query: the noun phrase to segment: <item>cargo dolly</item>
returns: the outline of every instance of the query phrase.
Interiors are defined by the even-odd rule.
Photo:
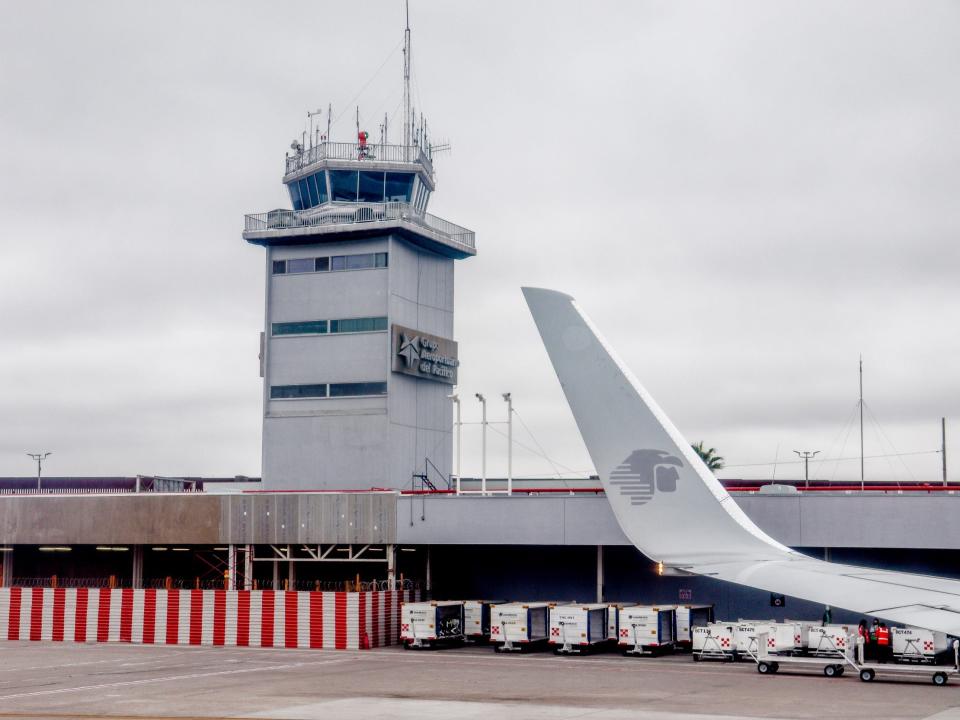
[[[839,677],[843,675],[847,666],[851,667],[854,671],[859,672],[860,668],[850,657],[847,653],[839,649],[836,650],[837,655],[816,657],[812,656],[782,655],[774,655],[769,652],[768,633],[763,632],[757,635],[756,652],[747,647],[746,653],[757,665],[757,669],[760,674],[772,674],[778,672],[781,665],[793,665],[799,667],[820,668],[826,677]]]
[[[954,665],[936,665],[892,662],[888,663],[865,662],[864,655],[863,638],[857,638],[857,649],[858,671],[861,681],[872,682],[878,673],[882,675],[886,674],[918,677],[929,676],[934,684],[938,686],[946,685],[950,676],[960,676],[960,641],[954,640],[952,644],[954,659]]]

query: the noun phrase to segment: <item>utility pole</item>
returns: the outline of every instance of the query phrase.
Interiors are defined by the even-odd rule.
[[[39,491],[41,488],[42,461],[52,454],[52,450],[48,452],[34,453],[25,453],[37,462],[37,490]]]
[[[404,63],[403,112],[404,117],[403,134],[403,143],[408,149],[412,142],[412,134],[410,86],[411,52],[412,54],[411,41],[411,36],[409,22],[409,2],[405,2],[406,26],[404,36],[404,47],[403,51]],[[404,155],[405,159],[409,160],[406,154],[409,150],[405,148]]]
[[[813,451],[812,453],[809,451],[802,451],[793,450],[804,462],[805,468],[805,487],[809,489],[809,460],[821,451]]]
[[[449,397],[453,402],[455,406],[455,421],[457,449],[456,466],[456,491],[457,495],[461,494],[461,471],[462,449],[462,429],[460,400],[458,394],[451,394]]]
[[[859,414],[860,436],[860,451],[861,491],[865,491],[864,460],[864,447],[863,424],[863,411],[864,407],[863,394],[863,363],[861,354],[859,361]]]
[[[486,497],[487,491],[487,472],[486,468],[487,452],[487,424],[486,401],[485,397],[480,393],[476,393],[475,395],[482,405],[482,461],[481,486],[481,495]]]
[[[945,417],[941,417],[942,444],[941,446],[942,464],[942,478],[944,487],[948,484],[947,471],[946,435]]]
[[[508,433],[507,437],[508,441],[508,449],[507,458],[508,462],[507,471],[507,492],[508,496],[512,496],[512,485],[513,481],[512,468],[512,453],[513,449],[512,436],[512,414],[512,396],[509,392],[502,395],[507,404],[508,419],[507,424]]]

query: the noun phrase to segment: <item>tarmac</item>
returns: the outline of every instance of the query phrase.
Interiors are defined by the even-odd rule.
[[[695,663],[683,655],[655,658],[626,658],[613,653],[582,657],[557,657],[548,653],[496,656],[489,647],[406,652],[397,647],[368,651],[334,651],[232,648],[155,647],[130,645],[71,645],[0,641],[0,718],[264,718],[298,720],[356,718],[555,720],[701,720],[707,718],[841,718],[845,719],[928,718],[960,720],[960,681],[939,689],[927,681],[881,680],[863,684],[852,673],[832,680],[810,671],[785,671],[768,677],[757,673],[754,663]]]

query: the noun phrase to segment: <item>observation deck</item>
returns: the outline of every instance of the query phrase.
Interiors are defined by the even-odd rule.
[[[432,158],[419,145],[368,144],[333,142],[320,142],[310,147],[301,148],[286,157],[284,184],[323,167],[345,167],[354,168],[358,162],[369,169],[392,169],[400,171],[418,171],[429,181],[430,189],[435,189],[435,179]]]

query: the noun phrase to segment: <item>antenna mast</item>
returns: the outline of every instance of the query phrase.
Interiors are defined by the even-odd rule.
[[[403,144],[408,147],[412,144],[411,110],[410,107],[410,78],[411,56],[411,33],[409,23],[409,0],[406,0],[405,4],[406,18],[406,25],[404,37],[404,73],[403,106],[404,115]]]
[[[859,398],[860,442],[860,459],[861,481],[861,491],[865,490],[864,469],[864,449],[863,426],[863,408],[864,404],[863,397],[863,363],[861,354],[859,361]]]

